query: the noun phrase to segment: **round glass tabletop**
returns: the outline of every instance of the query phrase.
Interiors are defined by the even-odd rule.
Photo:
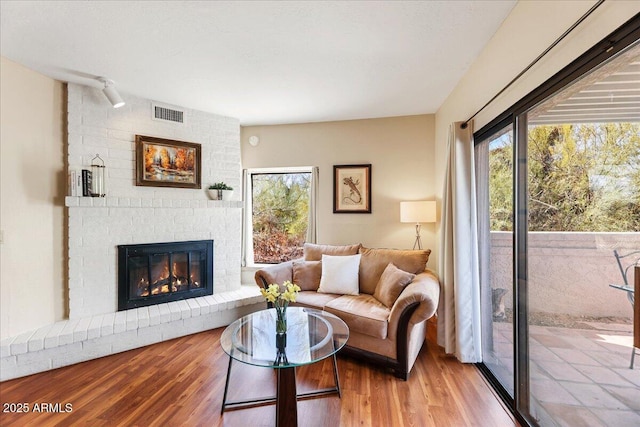
[[[289,307],[286,312],[287,316],[287,333],[283,336],[277,336],[275,328],[276,314],[276,309],[269,309],[256,312],[243,317],[230,324],[223,332],[220,339],[223,350],[233,359],[248,364],[276,368],[283,368],[299,366],[313,363],[333,355],[345,345],[349,336],[348,326],[339,318],[327,312],[301,307]]]

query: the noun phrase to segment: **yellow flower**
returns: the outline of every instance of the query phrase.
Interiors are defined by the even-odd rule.
[[[270,284],[268,287],[267,292],[272,295],[273,295],[277,298],[280,294],[280,288],[278,284]]]
[[[301,289],[297,284],[289,283],[287,286],[287,290],[292,293],[296,293],[296,294],[301,291]]]
[[[279,297],[283,300],[289,302],[295,302],[296,296],[296,294],[288,290],[284,292],[283,292],[281,296]]]
[[[286,306],[290,302],[296,302],[297,293],[302,289],[298,285],[294,284],[290,281],[285,281],[282,285],[284,289],[281,293],[281,287],[277,284],[269,284],[266,289],[261,287],[260,291],[262,295],[267,301],[276,305],[277,306]]]

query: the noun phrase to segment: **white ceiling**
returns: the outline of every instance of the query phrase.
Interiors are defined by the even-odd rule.
[[[113,80],[125,99],[127,94],[185,107],[238,118],[243,125],[312,122],[434,113],[439,107],[515,5],[515,0],[483,1],[302,1],[280,2],[234,1],[222,2],[188,1],[2,1],[0,5],[0,54],[5,57],[58,80],[100,87],[94,77],[105,76]]]

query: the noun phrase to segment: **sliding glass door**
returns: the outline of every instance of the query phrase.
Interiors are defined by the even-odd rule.
[[[526,113],[528,125],[526,135],[528,222],[527,226],[528,292],[527,317],[530,391],[529,406],[531,415],[542,425],[640,425],[640,387],[637,373],[629,369],[632,340],[633,311],[625,293],[608,285],[622,282],[615,255],[640,251],[640,105],[640,45],[636,45],[612,60],[605,63]]]
[[[596,58],[574,64],[564,77],[561,72],[475,135],[482,316],[483,370],[523,423],[544,426],[640,426],[640,366],[629,369],[632,346],[633,311],[624,284],[626,266],[640,261],[640,230],[640,41],[632,36],[613,54]]]
[[[501,383],[510,397],[514,398],[513,294],[513,194],[514,170],[513,166],[514,140],[512,125],[508,125],[475,146],[477,181],[487,184],[478,187],[479,223],[479,239],[481,297],[483,324],[483,356],[484,364]]]

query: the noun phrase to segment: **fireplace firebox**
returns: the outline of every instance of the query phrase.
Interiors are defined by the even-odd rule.
[[[213,294],[213,240],[192,241],[127,245],[118,245],[118,311],[162,303],[209,295]]]

